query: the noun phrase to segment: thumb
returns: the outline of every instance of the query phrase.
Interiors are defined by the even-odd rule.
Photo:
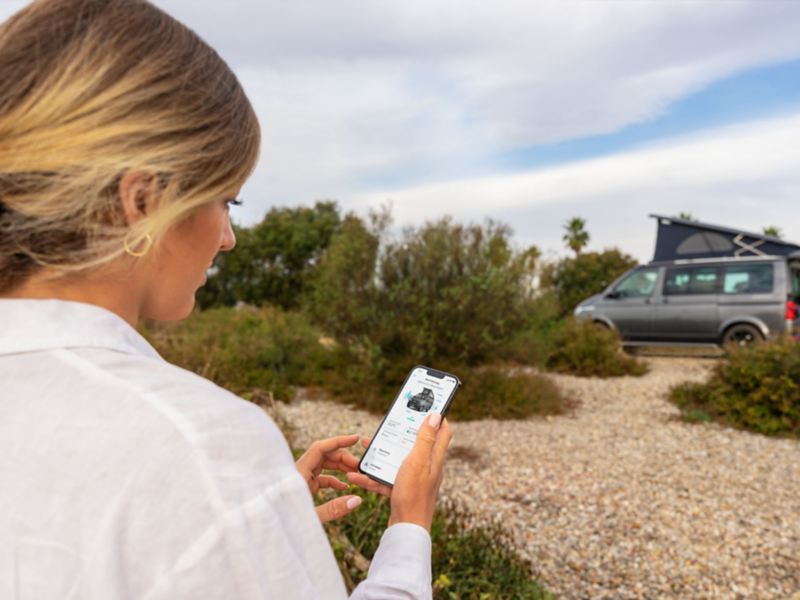
[[[438,433],[442,418],[440,413],[430,413],[419,428],[416,441],[412,450],[412,454],[419,455],[429,459],[437,439]]]
[[[341,518],[354,510],[362,503],[362,499],[358,496],[352,495],[341,496],[316,507],[316,511],[321,522],[323,523]]]

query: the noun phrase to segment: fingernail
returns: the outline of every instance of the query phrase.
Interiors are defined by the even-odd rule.
[[[354,496],[347,500],[346,505],[349,510],[352,510],[359,506],[362,502],[362,498],[358,496]]]
[[[441,414],[437,413],[432,413],[429,417],[428,422],[431,427],[437,430],[441,422]]]

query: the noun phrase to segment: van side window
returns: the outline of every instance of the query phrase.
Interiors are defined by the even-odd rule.
[[[655,289],[656,284],[658,277],[658,269],[652,268],[650,269],[639,269],[630,274],[616,285],[613,291],[617,294],[619,298],[637,298],[650,297]]]
[[[680,267],[667,269],[666,274],[663,293],[668,295],[713,294],[717,293],[717,286],[719,270],[717,267],[703,266],[701,267]]]
[[[728,294],[771,293],[773,289],[773,264],[750,264],[748,265],[725,265],[724,272],[723,293]]]

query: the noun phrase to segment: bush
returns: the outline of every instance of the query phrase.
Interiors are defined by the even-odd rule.
[[[553,337],[563,325],[560,315],[560,308],[556,294],[551,291],[539,295],[528,303],[525,323],[518,329],[498,351],[498,358],[504,360],[526,365],[534,365],[544,368],[553,342]]]
[[[550,382],[532,374],[503,375],[500,369],[476,367],[533,353],[543,355],[537,329],[549,327],[557,311],[552,295],[540,300],[531,298],[531,282],[538,252],[534,247],[519,251],[511,248],[509,228],[496,224],[463,226],[446,219],[406,231],[399,242],[386,243],[384,239],[388,214],[373,214],[369,222],[348,215],[321,261],[306,305],[318,324],[337,338],[340,349],[335,358],[337,365],[320,372],[320,383],[342,400],[382,415],[410,368],[419,363],[453,372],[463,380],[464,388],[452,405],[453,419],[514,418],[563,412],[567,402]],[[527,337],[511,342],[522,331],[529,331]]]
[[[790,340],[780,340],[735,350],[716,368],[712,377],[707,383],[685,383],[672,389],[670,397],[684,412],[685,418],[696,420],[705,420],[697,417],[702,414],[728,425],[768,435],[783,435],[800,438],[800,344]]]
[[[349,216],[320,262],[309,307],[317,322],[343,342],[364,344],[367,338],[380,358],[391,362],[412,355],[418,363],[433,364],[443,360],[471,365],[494,360],[501,347],[525,323],[537,252],[535,248],[518,251],[511,246],[509,228],[491,222],[485,226],[455,224],[446,219],[406,231],[398,242],[386,242],[384,234],[388,217],[379,215],[370,226],[356,217]]]
[[[283,311],[273,307],[235,309],[221,308],[198,312],[179,324],[146,326],[142,331],[166,360],[195,372],[248,399],[256,399],[272,393],[275,399],[290,400],[293,394],[292,386],[319,386],[330,392],[333,398],[381,414],[385,412],[409,370],[416,364],[413,360],[395,361],[377,360],[370,346],[336,344],[327,338],[300,313]],[[485,418],[521,418],[531,415],[560,414],[568,404],[552,383],[534,374],[509,374],[497,368],[476,368],[445,365],[464,380],[464,389],[458,393],[450,414],[453,419],[467,420]]]
[[[561,314],[569,315],[579,303],[591,296],[599,293],[625,272],[638,264],[634,258],[616,249],[609,249],[602,252],[592,252],[579,255],[575,257],[565,258],[554,264],[546,265],[542,272],[541,284],[544,289],[554,291],[558,298]]]
[[[531,373],[509,373],[507,368],[490,367],[470,370],[465,373],[463,381],[464,385],[453,400],[449,414],[452,419],[463,421],[491,418],[496,419],[519,419],[528,417],[561,414],[570,406],[570,402],[564,398],[555,384],[543,376]]]
[[[619,337],[615,332],[601,325],[586,321],[569,318],[554,335],[552,346],[546,361],[546,367],[553,371],[585,377],[609,377],[627,375],[641,376],[647,372],[647,366],[634,358],[624,354],[621,350]]]
[[[469,527],[469,517],[453,505],[440,508],[435,514],[431,532],[433,550],[432,569],[434,580],[434,599],[476,598],[507,598],[546,599],[554,598],[535,580],[531,567],[515,555],[504,532],[497,526]],[[372,559],[388,521],[390,510],[387,500],[359,492],[364,500],[360,508],[337,523],[325,525],[349,591],[366,577],[366,560]]]
[[[381,304],[389,314],[382,324],[384,346],[388,349],[401,348],[425,361],[444,360],[457,361],[472,365],[494,360],[498,351],[525,321],[538,249],[533,248],[517,251],[511,245],[509,227],[491,222],[484,226],[455,224],[445,219],[408,232],[400,242],[387,245],[380,264]]]
[[[291,386],[314,383],[317,373],[315,368],[330,361],[329,351],[320,344],[321,332],[299,313],[285,312],[272,306],[258,309],[250,308],[237,309],[221,308],[194,313],[189,319],[177,324],[163,325],[150,324],[143,328],[142,332],[166,360],[201,375],[238,394],[243,395],[258,389],[273,393],[277,399],[289,399],[292,394]]]
[[[517,419],[535,416],[562,414],[571,407],[572,402],[563,396],[555,384],[539,374],[516,371],[513,367],[499,365],[484,367],[469,367],[465,365],[438,364],[437,367],[455,374],[461,379],[463,386],[456,394],[448,414],[449,418],[460,421],[487,419]],[[361,365],[362,370],[349,381],[340,381],[339,385],[330,385],[332,378],[325,386],[335,394],[334,398],[377,414],[385,414],[399,389],[409,369],[416,364],[412,361],[407,361],[382,372],[369,372],[366,365]]]

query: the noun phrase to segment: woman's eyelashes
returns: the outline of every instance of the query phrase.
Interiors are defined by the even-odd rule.
[[[240,206],[244,203],[241,199],[235,198],[228,198],[230,199],[226,199],[226,208],[230,209],[230,206]]]

